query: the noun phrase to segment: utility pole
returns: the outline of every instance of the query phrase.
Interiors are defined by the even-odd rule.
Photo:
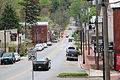
[[[107,0],[103,0],[102,8],[103,10],[103,27],[104,27],[103,31],[104,37],[103,35],[104,39],[104,65],[105,63],[104,70],[105,70],[104,73],[104,78],[105,76],[104,80],[110,80],[110,70],[109,59],[108,46],[108,19],[107,12],[108,4],[104,4],[110,2]]]
[[[84,45],[84,27],[82,30],[83,34],[82,32],[83,36],[82,37],[83,45],[83,64],[85,64],[85,56]]]
[[[6,52],[6,27],[4,30],[4,52]]]
[[[97,66],[97,70],[99,70],[99,37],[98,24],[98,9],[99,5],[98,4],[98,0],[96,0],[96,51],[98,55],[97,58],[96,62]]]
[[[89,41],[90,35],[89,37],[90,33],[89,35],[89,28],[88,30],[88,55],[90,55],[90,39]]]

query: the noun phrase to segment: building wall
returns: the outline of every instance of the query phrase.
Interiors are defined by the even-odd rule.
[[[120,8],[114,8],[113,11],[113,15],[114,15],[113,19],[114,23],[114,52],[116,53],[120,53]]]
[[[108,36],[109,42],[113,41],[112,42],[114,41],[113,28],[114,28],[113,25],[113,9],[109,7],[108,8]]]
[[[16,44],[17,46],[18,42],[18,34],[17,37],[16,41],[11,41],[10,37],[12,33],[16,33],[17,35],[17,29],[9,29],[11,30],[6,30],[6,43],[11,44]],[[4,43],[5,42],[4,39],[4,30],[1,30],[0,33],[0,43]],[[24,42],[22,41],[25,37],[25,35],[19,34],[19,37],[21,37],[21,42]]]
[[[108,8],[108,41],[111,42],[112,41],[113,42],[114,41],[113,28],[113,10],[109,5]],[[101,35],[102,33],[102,26],[103,25],[99,24],[99,31]],[[101,10],[100,16],[103,16],[103,10]],[[101,7],[101,9],[102,9],[102,8]],[[104,30],[104,27],[103,28]]]

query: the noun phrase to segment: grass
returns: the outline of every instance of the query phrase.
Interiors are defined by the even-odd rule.
[[[88,76],[88,74],[86,73],[61,73],[57,75],[61,76]]]

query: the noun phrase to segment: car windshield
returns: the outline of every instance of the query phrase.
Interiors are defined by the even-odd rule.
[[[5,53],[4,52],[3,57],[11,57],[13,55],[10,53]]]
[[[40,47],[40,45],[36,45],[35,47]]]
[[[18,54],[13,54],[16,56],[18,56]]]

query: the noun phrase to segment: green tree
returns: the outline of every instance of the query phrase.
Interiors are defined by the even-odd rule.
[[[93,18],[91,17],[94,16],[96,15],[96,8],[94,6],[90,8],[89,19]]]
[[[16,28],[19,29],[20,27],[19,22],[19,18],[16,13],[12,6],[10,4],[6,3],[4,10],[1,17],[1,24],[0,29],[12,29]]]
[[[54,20],[59,26],[59,28],[65,29],[67,26],[69,22],[69,18],[70,18],[68,11],[63,11],[65,10],[58,9],[53,16],[54,16]]]
[[[24,6],[24,9],[26,16],[25,18],[27,23],[32,24],[34,24],[39,21],[39,17],[38,19],[40,13],[40,9],[39,0],[24,0],[24,3],[21,4]]]

